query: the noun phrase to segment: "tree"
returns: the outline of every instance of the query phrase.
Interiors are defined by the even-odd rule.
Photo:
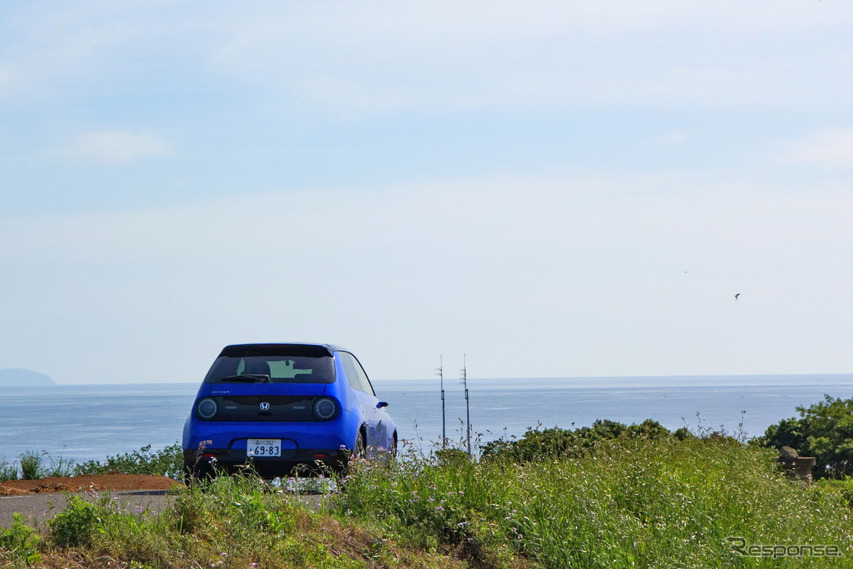
[[[816,458],[816,465],[813,474],[816,478],[839,478],[853,474],[853,399],[840,399],[825,395],[824,400],[809,407],[796,407],[801,417],[785,419],[767,429],[764,436],[757,439],[760,445],[776,448],[788,446],[797,450],[800,456],[812,456]]]

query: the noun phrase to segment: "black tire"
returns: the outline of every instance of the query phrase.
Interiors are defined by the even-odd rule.
[[[352,458],[358,459],[365,458],[366,454],[366,444],[363,432],[359,432],[356,442],[355,447],[352,453]]]
[[[342,462],[342,469],[339,471],[343,478],[342,483],[342,488],[345,487],[345,479],[352,471],[355,460],[366,457],[366,444],[363,432],[359,432],[354,448]]]

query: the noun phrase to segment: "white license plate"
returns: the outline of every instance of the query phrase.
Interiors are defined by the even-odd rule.
[[[281,439],[247,439],[247,457],[281,457]]]

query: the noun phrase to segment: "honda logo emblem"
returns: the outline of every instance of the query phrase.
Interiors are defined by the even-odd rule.
[[[261,402],[260,405],[260,410],[263,411],[268,411],[270,408],[270,403],[266,402]]]

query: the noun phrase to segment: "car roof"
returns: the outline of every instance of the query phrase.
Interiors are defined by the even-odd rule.
[[[268,355],[299,356],[314,357],[332,356],[335,351],[348,351],[342,347],[328,344],[294,343],[261,343],[257,344],[236,344],[226,346],[218,356],[234,357]]]

